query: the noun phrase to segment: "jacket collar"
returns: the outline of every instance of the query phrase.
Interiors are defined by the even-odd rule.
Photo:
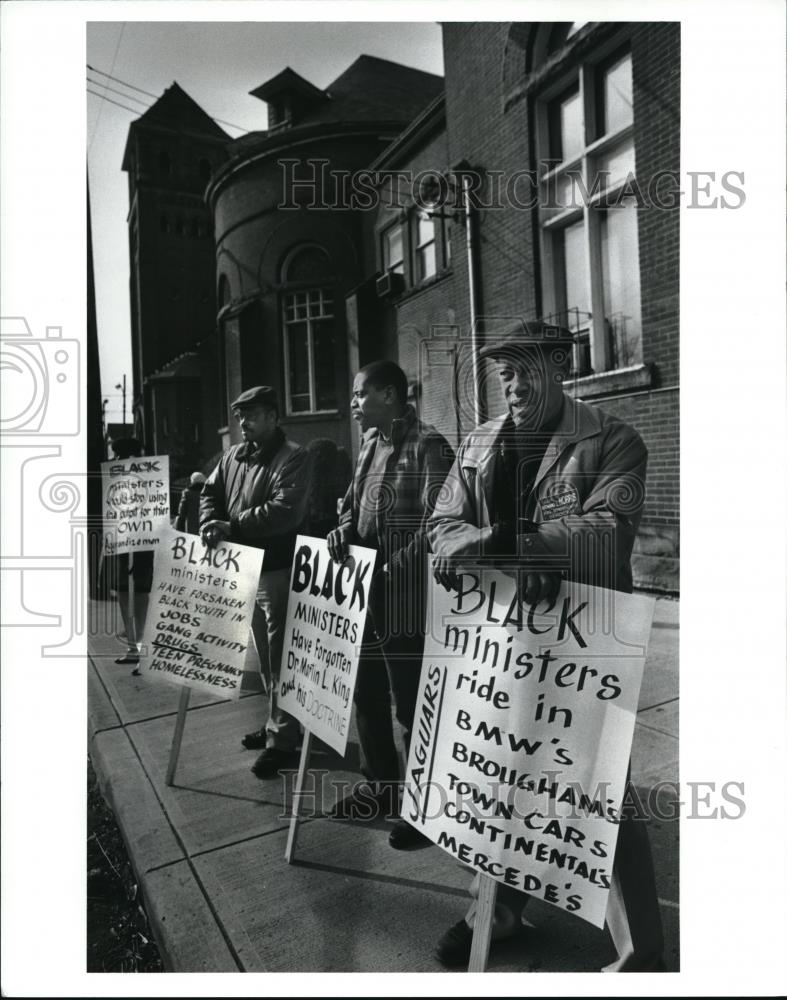
[[[390,441],[396,447],[400,446],[412,428],[416,420],[416,416],[414,408],[408,404],[402,416],[393,420],[390,439],[385,439],[378,428],[373,428],[366,436],[364,440],[364,444],[370,444],[374,441]]]
[[[255,462],[261,464],[268,464],[281,448],[285,440],[285,435],[281,428],[277,427],[271,439],[266,446],[262,447],[253,442],[247,442],[240,446],[235,455],[237,461]]]
[[[565,395],[563,412],[548,444],[533,486],[537,486],[564,451],[579,441],[598,434],[601,427],[597,413],[590,406]]]
[[[549,441],[535,480],[534,487],[542,480],[564,451],[578,441],[598,434],[601,427],[598,416],[593,408],[566,395],[561,417]],[[508,418],[508,414],[504,414],[486,423],[474,436],[476,440],[465,456],[483,470],[482,479],[490,491],[492,487],[492,476],[485,473],[494,461],[497,454],[499,442]]]

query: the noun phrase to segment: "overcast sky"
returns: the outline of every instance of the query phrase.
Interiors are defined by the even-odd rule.
[[[131,368],[127,225],[128,201],[127,176],[120,168],[129,125],[154,99],[106,77],[102,72],[159,97],[174,80],[210,115],[238,127],[221,126],[234,138],[244,132],[266,128],[266,106],[248,92],[288,66],[322,89],[362,54],[375,55],[434,73],[443,73],[440,27],[433,23],[334,23],[330,22],[276,23],[265,22],[199,23],[96,22],[87,25],[87,63],[100,73],[88,71],[88,89],[101,95],[87,94],[87,141],[103,398],[108,398],[107,420],[121,421],[121,393],[113,387],[127,374],[129,393],[127,420],[130,414]]]

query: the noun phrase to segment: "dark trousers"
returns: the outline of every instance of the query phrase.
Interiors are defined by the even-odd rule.
[[[396,718],[403,730],[405,754],[409,753],[410,736],[413,726],[419,686],[424,640],[422,624],[398,621],[396,614],[391,614],[392,602],[401,597],[390,590],[375,595],[370,607],[359,664],[354,697],[362,760],[362,771],[370,782],[394,783],[400,780],[399,760],[394,739],[391,709],[392,695]]]

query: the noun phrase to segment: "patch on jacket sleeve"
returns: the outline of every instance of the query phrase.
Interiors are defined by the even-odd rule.
[[[552,487],[547,495],[540,498],[539,503],[542,521],[549,521],[558,519],[570,514],[580,513],[581,509],[581,504],[578,492],[575,487],[561,483]]]

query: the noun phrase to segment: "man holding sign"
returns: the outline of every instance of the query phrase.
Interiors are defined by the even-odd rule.
[[[290,762],[299,737],[299,723],[277,705],[278,689],[291,567],[296,538],[306,516],[310,484],[310,464],[307,449],[287,440],[278,424],[278,403],[275,391],[264,385],[245,390],[231,405],[232,412],[241,429],[244,443],[226,452],[204,486],[201,499],[200,526],[202,539],[210,548],[228,540],[264,549],[264,558],[251,626],[270,700],[267,723],[259,731],[247,734],[242,743],[248,749],[264,748],[251,769],[257,778],[269,778]]]
[[[550,611],[563,580],[626,593],[632,590],[630,557],[643,503],[647,452],[639,435],[629,425],[566,395],[561,387],[570,370],[572,338],[568,330],[540,323],[518,324],[489,340],[479,357],[494,361],[509,413],[475,429],[463,443],[430,522],[430,541],[436,556],[433,566],[435,580],[449,591],[462,587],[462,571],[494,566],[517,578],[518,600],[532,609],[540,605]],[[648,835],[643,824],[624,818],[620,823],[606,917],[619,958],[607,971],[641,971],[661,968],[663,943]],[[466,965],[470,954],[475,904],[464,919],[448,930],[439,943],[436,955],[447,966]],[[515,934],[528,895],[502,884],[499,888],[492,933],[495,939]],[[577,639],[577,622],[562,598],[561,639]],[[547,649],[541,654],[544,677],[556,656]],[[596,693],[598,699],[613,697],[614,683]],[[564,679],[577,667],[567,663]],[[535,616],[528,621],[535,632]]]
[[[343,563],[352,543],[378,551],[370,598],[370,608],[354,694],[363,770],[371,785],[357,790],[357,798],[372,801],[392,812],[397,812],[400,766],[393,734],[390,691],[408,751],[418,693],[422,656],[427,552],[426,525],[454,456],[450,444],[432,427],[422,423],[407,401],[408,385],[404,371],[392,361],[377,361],[361,369],[355,377],[350,411],[365,435],[352,482],[343,500],[338,527],[328,535],[327,543],[332,559]],[[404,820],[398,820],[388,840],[396,850],[414,846],[425,838]]]

